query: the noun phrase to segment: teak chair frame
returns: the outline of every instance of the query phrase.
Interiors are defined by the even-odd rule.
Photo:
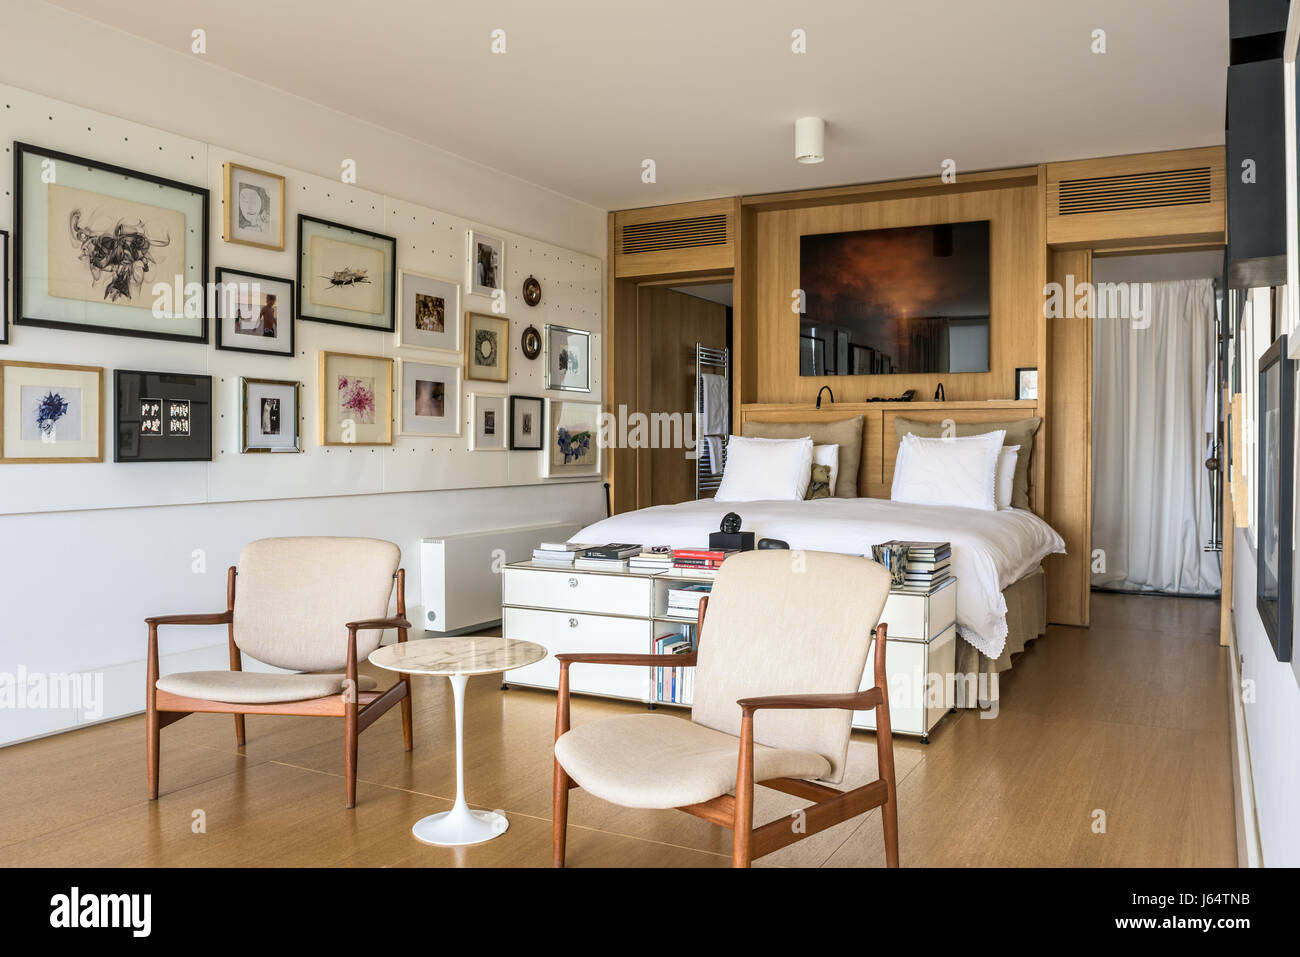
[[[733,867],[749,867],[754,860],[877,807],[881,807],[887,867],[899,867],[896,785],[885,662],[887,624],[880,623],[875,627],[874,688],[847,694],[795,694],[738,699],[742,717],[738,751],[738,769],[735,793],[676,808],[733,831]],[[758,709],[875,709],[878,780],[845,792],[816,782],[784,777],[755,782],[753,762],[753,715]],[[640,666],[695,667],[709,598],[701,599],[697,621],[697,652],[674,655],[611,653],[555,655],[560,667],[555,734],[556,741],[570,729],[569,666],[576,663]],[[804,809],[803,828],[798,833],[787,816],[754,828],[753,823],[754,783],[816,803]],[[554,768],[553,867],[565,866],[569,790],[578,787],[556,758]]]
[[[405,751],[413,749],[411,689],[409,674],[399,672],[398,681],[385,691],[358,692],[357,631],[396,628],[399,642],[406,642],[411,625],[406,617],[404,568],[396,571],[396,616],[345,623],[348,634],[345,688],[341,693],[296,701],[259,704],[221,702],[178,695],[156,688],[159,676],[158,627],[164,625],[227,625],[230,671],[242,671],[242,656],[234,638],[234,615],[237,567],[228,567],[227,610],[218,613],[165,615],[147,618],[148,632],[146,719],[148,799],[158,798],[160,729],[194,713],[233,713],[237,745],[245,746],[245,713],[344,718],[345,807],[355,808],[359,734],[400,700]]]

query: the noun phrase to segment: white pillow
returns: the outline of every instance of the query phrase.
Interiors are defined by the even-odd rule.
[[[918,504],[959,506],[995,511],[998,463],[1005,434],[1004,429],[980,435],[963,437],[922,438],[908,432],[901,441],[891,491],[891,500]]]
[[[715,497],[715,501],[802,500],[810,483],[813,454],[813,443],[810,437],[795,439],[772,439],[731,435],[728,440],[725,469]]]
[[[838,472],[838,458],[839,444],[834,444],[813,445],[813,458],[810,467],[818,465],[825,465],[830,467],[829,481],[828,485],[832,497],[834,497]]]
[[[1000,451],[997,469],[995,498],[996,502],[996,507],[1000,510],[1011,507],[1014,475],[1020,446],[1004,446]]]

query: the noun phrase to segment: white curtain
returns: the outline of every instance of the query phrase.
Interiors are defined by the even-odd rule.
[[[1093,585],[1097,587],[1197,595],[1216,594],[1221,586],[1218,556],[1202,549],[1210,537],[1212,504],[1206,470],[1207,433],[1214,430],[1206,400],[1212,371],[1215,298],[1210,278],[1143,284],[1140,299],[1147,307],[1144,318],[1105,316],[1104,296],[1099,295],[1093,325]]]

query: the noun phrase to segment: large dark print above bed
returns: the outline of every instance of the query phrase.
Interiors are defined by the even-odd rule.
[[[800,375],[988,372],[989,364],[990,270],[989,220],[935,225],[808,235],[800,236],[800,288],[803,294],[799,346]]]

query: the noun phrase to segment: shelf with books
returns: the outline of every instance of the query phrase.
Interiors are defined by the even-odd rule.
[[[695,668],[688,666],[671,667],[666,665],[649,668],[649,684],[652,700],[656,703],[682,705],[691,705]],[[652,642],[651,654],[683,655],[695,650],[694,628],[690,625],[676,628],[656,626],[657,637]]]

